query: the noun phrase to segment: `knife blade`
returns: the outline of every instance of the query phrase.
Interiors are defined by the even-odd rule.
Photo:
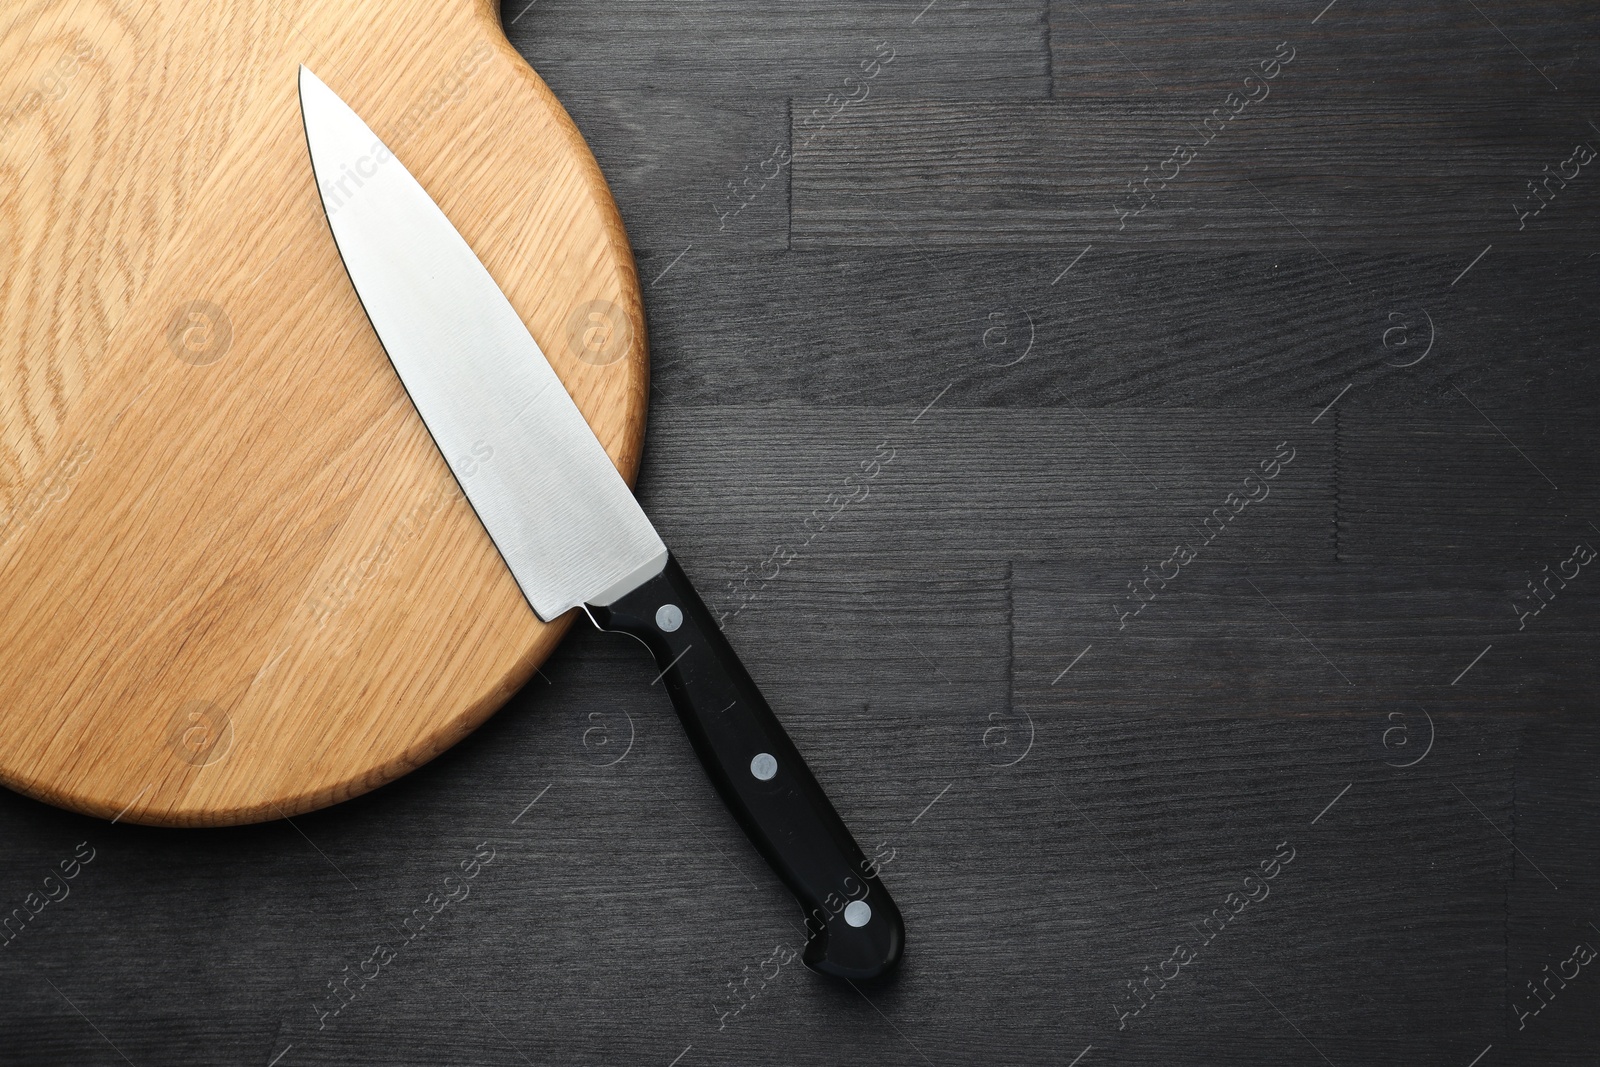
[[[689,738],[714,785],[750,839],[801,904],[808,941],[802,960],[821,973],[851,980],[875,980],[896,968],[904,949],[903,919],[889,894],[688,579],[653,527],[517,312],[472,249],[413,175],[337,94],[302,65],[299,75],[300,101],[312,171],[333,238],[357,296],[413,404],[533,611],[546,622],[579,607],[601,628],[638,637],[650,649]]]

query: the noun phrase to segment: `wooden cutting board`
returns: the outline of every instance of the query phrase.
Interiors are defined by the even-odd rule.
[[[620,219],[593,158],[562,106],[503,38],[495,8],[483,0],[27,0],[8,6],[0,50],[0,751],[0,782],[39,799],[102,817],[162,825],[227,825],[289,816],[362,793],[417,767],[462,738],[518,690],[561,637],[570,619],[545,627],[533,615],[425,431],[369,326],[342,267],[313,184],[295,88],[302,61],[359,111],[442,206],[516,306],[627,480],[639,462],[648,388],[645,330],[635,268]]]

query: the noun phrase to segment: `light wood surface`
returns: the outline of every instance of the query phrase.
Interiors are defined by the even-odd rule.
[[[629,482],[638,468],[648,391],[646,341],[636,274],[621,222],[597,165],[565,110],[504,38],[495,8],[467,0],[244,0],[223,5],[187,0],[45,0],[11,6],[0,50],[0,642],[0,782],[43,800],[109,819],[168,825],[232,824],[292,815],[365,792],[429,760],[476,727],[529,678],[566,629],[536,620],[438,454],[365,319],[330,237],[309,166],[296,93],[297,65],[309,65],[365,118],[432,194],[503,286]]]
[[[1600,527],[1600,159],[1521,230],[1512,206],[1600,123],[1600,5],[1588,0],[1267,3],[1263,0],[580,0],[505,0],[505,30],[583,129],[625,218],[649,306],[653,384],[639,496],[869,856],[907,916],[911,948],[894,982],[856,990],[769,959],[802,943],[801,916],[710,784],[642,646],[578,622],[528,686],[450,752],[377,792],[294,819],[212,831],[162,832],[74,816],[0,788],[0,917],[37,910],[0,952],[0,1063],[109,1067],[418,1067],[858,1065],[894,1067],[1598,1067],[1600,972],[1544,983],[1600,920],[1600,573],[1592,563],[1520,631],[1512,599]],[[1110,205],[1184,143],[1253,64],[1287,40],[1297,60],[1127,232]],[[1285,438],[1299,456],[1125,631],[1112,610]],[[1209,938],[1208,918],[1285,839],[1299,856],[1165,987],[1173,948]],[[861,499],[834,513],[845,480],[886,441],[895,453]],[[57,904],[46,880],[84,842],[97,851]],[[870,85],[812,140],[807,117]],[[870,84],[859,79],[881,39],[899,54]],[[1438,327],[1432,355],[1405,369],[1426,339],[1418,306]],[[467,881],[480,841],[497,855]],[[775,573],[771,553],[806,546]]]

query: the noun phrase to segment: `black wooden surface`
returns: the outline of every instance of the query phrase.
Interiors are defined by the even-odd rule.
[[[1600,574],[1586,567],[1520,622],[1514,595],[1600,539],[1596,283],[1600,283],[1600,164],[1586,165],[1528,220],[1529,183],[1600,137],[1600,8],[1576,0],[1256,3],[1209,0],[938,0],[874,5],[711,0],[509,0],[508,31],[587,134],[628,221],[652,320],[653,408],[640,494],[869,854],[877,851],[910,928],[906,966],[893,984],[856,990],[768,960],[802,940],[798,913],[712,794],[639,647],[581,625],[528,689],[475,736],[395,785],[292,823],[189,833],[114,826],[0,795],[0,908],[18,908],[75,849],[94,858],[0,953],[0,1062],[96,1064],[1320,1064],[1593,1064],[1600,1053],[1600,967],[1567,963],[1579,942],[1600,946],[1600,725],[1595,721]],[[1114,206],[1283,42],[1296,57],[1143,213],[1122,226]],[[466,887],[334,1017],[330,983],[363,971],[427,897]],[[804,546],[811,509],[885,445],[895,458]],[[1201,522],[1244,492],[1265,496],[1210,533]],[[1175,545],[1194,559],[1132,600],[1129,584],[1169,570]],[[1245,488],[1283,445],[1294,461]],[[1250,889],[1280,847],[1295,859]],[[1131,988],[1157,973],[1171,978],[1156,996]],[[494,859],[460,882],[480,842]],[[773,576],[776,545],[799,553]]]

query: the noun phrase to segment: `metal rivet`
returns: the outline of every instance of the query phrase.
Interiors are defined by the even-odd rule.
[[[844,918],[848,925],[859,928],[864,926],[870,921],[872,912],[870,907],[865,901],[856,900],[849,903],[844,910]]]
[[[674,604],[669,603],[659,607],[655,615],[655,620],[658,628],[665,632],[673,632],[679,629],[683,621],[683,615],[681,609]]]
[[[758,779],[764,781],[772,779],[777,772],[778,766],[775,757],[767,753],[759,753],[751,761],[750,765],[751,773]]]

